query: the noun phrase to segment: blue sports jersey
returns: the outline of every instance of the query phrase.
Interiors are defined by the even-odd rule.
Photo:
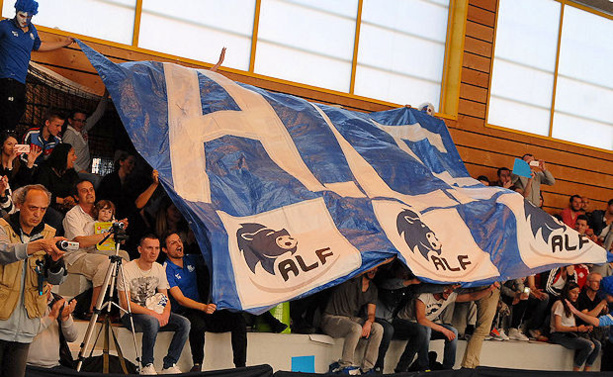
[[[31,51],[39,49],[41,42],[36,29],[30,22],[29,29],[26,33],[17,25],[14,19],[5,19],[0,22],[0,78],[11,78],[25,84],[28,67],[31,57]]]
[[[179,287],[184,296],[198,302],[201,302],[197,284],[196,265],[196,261],[197,255],[185,255],[183,259],[183,268],[178,266],[168,259],[164,262],[168,282],[171,289],[176,286]],[[171,304],[172,306],[172,311],[176,311],[180,309],[180,306],[170,293]]]

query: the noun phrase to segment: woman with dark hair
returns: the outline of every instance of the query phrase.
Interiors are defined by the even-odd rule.
[[[74,169],[74,164],[76,157],[74,150],[71,145],[62,143],[57,145],[46,161],[40,168],[36,177],[36,182],[45,186],[52,194],[51,207],[56,210],[64,214],[76,204],[74,196],[75,192],[75,186],[79,179],[77,172]]]
[[[550,342],[560,344],[566,348],[576,350],[574,360],[573,371],[579,371],[585,363],[584,371],[589,371],[592,365],[598,356],[601,348],[600,342],[589,337],[589,333],[593,328],[593,326],[581,325],[577,326],[575,316],[570,307],[565,300],[567,300],[575,306],[581,290],[578,284],[569,281],[563,289],[559,300],[554,303],[551,310],[551,333]]]
[[[19,143],[15,131],[6,130],[0,133],[0,176],[7,176],[12,189],[14,189],[32,183],[32,178],[34,171],[34,164],[39,155],[42,153],[42,150],[36,150],[32,149],[27,154],[27,164],[25,164],[18,158],[20,153],[15,146]]]

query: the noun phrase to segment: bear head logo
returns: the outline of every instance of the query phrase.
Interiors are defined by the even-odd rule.
[[[429,227],[422,222],[417,213],[407,209],[405,209],[397,215],[397,231],[404,239],[409,248],[413,253],[417,249],[426,260],[429,260],[428,254],[433,251],[440,255],[442,246],[435,234]]]
[[[274,266],[276,259],[281,255],[287,252],[294,254],[297,250],[298,241],[290,235],[288,231],[284,229],[277,231],[255,223],[244,223],[237,231],[237,235],[238,245],[249,268],[255,273],[255,267],[259,262],[263,269],[269,273],[275,276]]]

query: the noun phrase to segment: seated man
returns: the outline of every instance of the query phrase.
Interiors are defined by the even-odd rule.
[[[209,283],[208,274],[200,255],[184,255],[182,240],[177,233],[168,233],[164,239],[163,252],[167,254],[167,258],[164,264],[169,285],[173,311],[186,317],[192,323],[189,337],[194,367],[190,370],[201,372],[204,356],[205,331],[214,332],[231,332],[231,341],[234,357],[233,361],[236,367],[244,367],[246,363],[246,356],[247,342],[245,318],[239,313],[233,313],[226,310],[216,311],[216,304],[205,304],[208,300],[208,289]],[[202,297],[199,291],[199,287],[203,288]]]
[[[379,323],[375,323],[375,317],[377,294],[377,288],[372,281],[376,274],[377,269],[375,268],[359,276],[345,282],[336,287],[332,294],[322,317],[321,326],[323,332],[335,338],[345,338],[341,359],[331,364],[330,373],[358,374],[360,369],[362,374],[371,372],[377,360],[379,347],[383,336],[383,328]],[[354,360],[355,351],[361,338],[367,342],[364,358],[361,363],[361,368],[355,367]],[[367,318],[360,317],[363,307],[366,307]]]
[[[398,318],[393,322],[397,336],[409,340],[395,370],[397,372],[403,372],[407,371],[416,352],[418,356],[417,362],[419,370],[429,370],[429,364],[428,352],[430,339],[445,339],[443,369],[452,369],[455,364],[457,343],[457,330],[449,325],[435,322],[444,309],[453,302],[465,302],[478,300],[496,289],[496,285],[492,285],[488,288],[480,291],[457,295],[453,286],[448,286],[440,293],[424,293],[418,296],[415,300],[410,302],[398,313]]]
[[[142,343],[142,367],[139,373],[153,375],[157,373],[153,365],[154,359],[153,351],[158,331],[174,331],[174,335],[170,344],[166,357],[164,357],[162,373],[183,373],[176,365],[188,337],[190,329],[190,323],[185,317],[172,313],[167,291],[169,287],[164,267],[156,262],[160,249],[160,242],[154,235],[150,234],[142,238],[138,247],[140,257],[124,265],[123,276],[119,275],[117,286],[118,294],[122,311],[122,323],[131,330],[130,315],[125,315],[124,310],[128,310],[128,299],[136,332],[143,332]]]
[[[72,299],[69,304],[61,297],[49,292],[48,298],[49,302],[45,317],[41,319],[41,327],[40,331],[31,344],[27,360],[27,365],[45,368],[62,369],[71,368],[72,366],[62,364],[60,360],[60,348],[63,342],[67,346],[66,342],[73,342],[77,340],[78,332],[71,315],[75,308],[77,301]]]
[[[109,252],[99,251],[96,248],[96,244],[100,242],[105,238],[106,234],[94,234],[94,218],[93,213],[96,200],[96,194],[92,183],[87,180],[80,180],[76,185],[78,204],[69,211],[67,213],[63,221],[63,226],[65,230],[65,234],[67,238],[79,243],[79,250],[66,253],[65,260],[68,266],[68,272],[82,275],[92,282],[93,288],[92,299],[89,310],[90,316],[99,296],[110,262],[109,257]],[[120,256],[129,261],[129,255],[124,251],[120,251]],[[127,219],[123,219],[124,224],[127,223]]]

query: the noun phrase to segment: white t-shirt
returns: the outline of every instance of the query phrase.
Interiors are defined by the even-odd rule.
[[[117,291],[129,291],[130,295],[131,301],[145,307],[147,299],[154,296],[158,291],[158,289],[170,289],[164,268],[161,264],[154,262],[151,269],[147,271],[141,270],[137,263],[137,259],[124,264],[123,270],[127,284],[123,280],[121,274],[118,279],[117,286]]]
[[[565,313],[564,308],[562,301],[558,300],[553,305],[551,311],[551,322],[550,329],[551,333],[555,332],[555,317],[556,315],[561,317],[561,325],[568,327],[576,327],[575,315],[571,313],[570,317],[567,317]]]
[[[454,292],[449,295],[447,300],[441,299],[438,301],[432,293],[424,293],[415,298],[425,304],[425,315],[428,320],[435,322],[445,308],[456,301],[458,293]],[[398,313],[398,318],[405,319],[416,322],[415,301],[411,301]]]

